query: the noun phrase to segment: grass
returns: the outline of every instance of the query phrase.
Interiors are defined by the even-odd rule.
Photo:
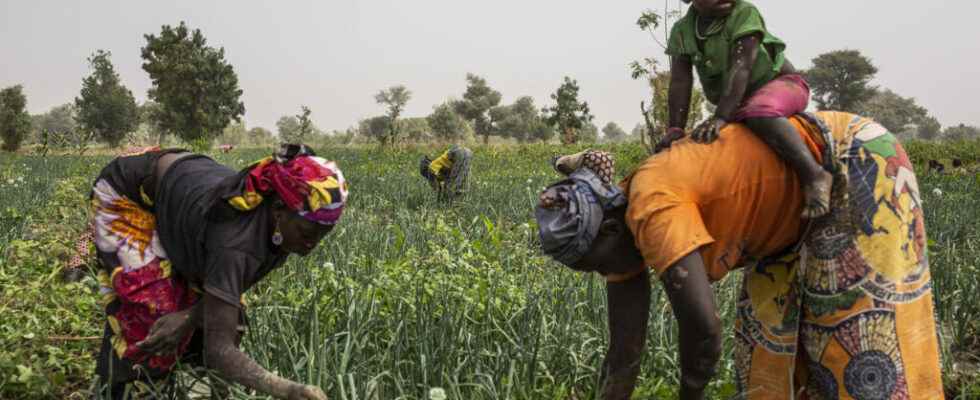
[[[436,203],[430,189],[416,175],[418,157],[434,147],[379,151],[371,148],[322,149],[321,155],[338,162],[350,182],[353,196],[341,223],[310,257],[294,258],[248,293],[250,327],[243,346],[259,363],[287,377],[322,386],[331,399],[427,399],[432,388],[442,388],[450,399],[595,399],[598,373],[607,342],[604,283],[597,277],[587,277],[567,271],[542,256],[536,247],[536,230],[531,211],[539,191],[557,177],[545,164],[550,155],[575,150],[550,146],[476,148],[468,195],[451,206]],[[0,398],[88,398],[96,348],[103,318],[97,303],[93,276],[69,285],[59,278],[73,239],[84,226],[87,188],[109,156],[9,157],[0,158],[0,321]],[[975,357],[980,356],[980,303],[971,300],[980,295],[980,235],[974,224],[980,219],[980,185],[973,175],[919,175],[924,198],[939,319],[943,330],[945,377],[952,394],[964,398],[980,396]],[[670,397],[677,386],[676,327],[662,291],[655,287],[638,398]],[[715,286],[726,327],[732,327],[738,278],[737,273]],[[721,372],[710,388],[712,399],[733,393],[731,346],[726,340]],[[235,169],[265,155],[266,150],[246,149],[214,156]],[[639,146],[614,146],[621,174],[644,158]],[[234,397],[248,399],[251,395],[238,391]]]

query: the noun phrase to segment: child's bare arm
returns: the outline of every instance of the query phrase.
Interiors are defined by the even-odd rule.
[[[742,103],[746,93],[752,69],[757,59],[760,40],[760,34],[744,36],[736,42],[731,55],[732,64],[727,85],[723,92],[714,116],[728,121]]]
[[[686,127],[688,118],[693,84],[694,80],[693,71],[693,65],[689,56],[679,55],[671,58],[671,79],[668,91],[668,128],[681,128],[682,130]]]
[[[723,91],[714,115],[696,128],[692,134],[692,140],[701,143],[711,143],[718,137],[720,130],[733,115],[742,103],[746,93],[752,69],[757,59],[759,43],[762,35],[757,34],[743,37],[737,40],[731,55],[732,64],[728,74],[729,78]]]

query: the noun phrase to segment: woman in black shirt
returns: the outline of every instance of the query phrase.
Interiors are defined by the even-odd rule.
[[[177,150],[152,151],[111,161],[96,179],[92,193],[96,247],[101,266],[99,282],[108,320],[96,372],[114,399],[141,395],[140,390],[169,381],[171,370],[178,359],[193,361],[192,354],[225,378],[279,398],[302,399],[325,399],[319,388],[290,381],[271,374],[238,349],[242,293],[286,260],[289,254],[307,255],[338,222],[347,198],[347,183],[335,164],[318,157],[305,145],[285,145],[274,155],[236,172],[205,156]],[[132,385],[136,381],[151,382],[156,385]]]

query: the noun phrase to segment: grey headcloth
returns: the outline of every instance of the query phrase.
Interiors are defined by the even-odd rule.
[[[535,210],[535,217],[538,223],[539,235],[543,252],[566,265],[571,265],[587,254],[603,220],[604,211],[627,204],[625,196],[617,186],[606,184],[591,169],[583,167],[570,174],[567,179],[558,182],[545,189]]]

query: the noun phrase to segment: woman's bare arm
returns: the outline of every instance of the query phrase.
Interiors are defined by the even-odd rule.
[[[602,372],[604,379],[603,398],[607,400],[622,399],[629,399],[635,387],[640,368],[639,368],[647,331],[650,296],[650,286],[649,273],[645,270],[639,275],[624,282],[607,283],[608,321],[610,334],[610,344],[605,359]]]
[[[266,370],[235,346],[236,330],[239,315],[239,311],[236,307],[206,293],[202,300],[204,307],[202,323],[205,336],[205,361],[208,368],[213,368],[224,378],[278,398],[293,399],[326,399],[325,395],[317,388],[297,383],[280,377]]]

